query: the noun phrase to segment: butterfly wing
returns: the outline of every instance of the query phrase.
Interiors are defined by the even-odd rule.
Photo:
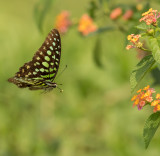
[[[31,61],[24,64],[15,75],[14,77],[9,79],[8,81],[13,83],[17,85],[18,87],[22,88],[34,86],[44,86],[44,81],[48,80],[49,81],[53,81],[58,71],[59,66],[60,62],[61,52],[61,41],[59,32],[55,29],[52,29],[50,33],[49,33],[41,47],[38,50],[33,57]]]

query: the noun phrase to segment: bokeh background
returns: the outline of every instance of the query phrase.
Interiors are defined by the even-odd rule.
[[[20,89],[14,85],[7,82],[8,78],[13,76],[24,63],[30,61],[34,53],[40,46],[48,33],[54,26],[56,17],[61,11],[65,10],[69,11],[74,20],[78,20],[87,10],[90,0],[83,0],[79,1],[71,0],[54,0],[46,12],[41,31],[38,27],[35,16],[35,7],[42,1],[36,0],[26,0],[28,1],[16,0],[12,1],[8,0],[1,0],[0,3],[0,103],[0,156],[91,156],[102,156],[106,155],[113,156],[131,156],[140,155],[151,156],[149,155],[159,156],[160,136],[158,130],[151,143],[150,147],[145,151],[142,134],[143,127],[146,119],[152,112],[151,108],[145,107],[141,112],[132,107],[129,79],[130,73],[139,60],[136,56],[136,51],[126,51],[126,37],[130,32],[125,33],[119,29],[107,31],[86,37],[82,36],[78,31],[76,25],[71,28],[67,33],[61,36],[62,40],[62,54],[59,74],[64,68],[66,64],[68,67],[56,80],[56,82],[64,84],[60,87],[65,91],[61,93],[56,89],[46,94],[41,94],[41,91],[30,91],[27,89]],[[140,3],[146,5],[146,1],[132,1],[123,0],[119,1],[105,1],[110,9],[119,6],[135,6]],[[149,83],[154,81],[153,74],[148,74],[141,84],[143,87]],[[150,1],[150,5],[156,9],[160,9],[159,1]],[[112,26],[117,24],[110,20],[106,14],[106,21],[105,25]],[[100,48],[95,49],[95,44],[101,44]],[[122,24],[128,27],[132,21]],[[96,43],[98,37],[100,42]],[[105,18],[103,16],[103,23]]]

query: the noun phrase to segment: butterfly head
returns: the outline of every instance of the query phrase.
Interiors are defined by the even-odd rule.
[[[51,82],[46,82],[45,82],[47,86],[48,84],[48,87],[54,89],[52,88],[57,88],[61,91],[59,92],[63,92],[63,90],[62,89],[58,87],[57,83]],[[61,85],[63,84],[58,84]]]
[[[57,84],[52,82],[45,82],[46,84],[47,85],[52,88],[57,88]]]

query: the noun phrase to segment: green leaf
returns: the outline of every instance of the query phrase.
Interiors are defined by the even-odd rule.
[[[90,16],[90,17],[94,19],[95,17],[96,10],[98,9],[97,3],[93,0],[91,0],[89,4],[88,11],[88,12]]]
[[[145,31],[148,29],[150,29],[150,26],[146,25],[145,23],[141,23],[140,25],[135,26],[137,29]]]
[[[41,32],[42,32],[42,28],[45,17],[51,6],[51,4],[53,0],[39,0],[39,2],[35,5],[34,12],[34,18],[38,27]]]
[[[156,112],[158,113],[154,113],[151,115],[150,116],[146,121],[144,126],[143,135],[145,146],[146,150],[147,149],[150,143],[150,142],[154,135],[156,131],[160,124],[160,112]]]
[[[102,60],[101,59],[102,51],[101,40],[98,38],[97,38],[93,52],[94,60],[97,66],[101,68],[103,67]]]
[[[149,39],[150,47],[154,58],[156,62],[160,64],[160,50],[159,46],[158,41],[157,39],[152,37],[152,38]]]
[[[152,55],[147,55],[149,56],[144,57],[136,66],[134,70],[132,72],[130,78],[131,92],[133,92],[135,88],[136,88],[139,83],[143,78],[145,75],[151,68],[155,62],[155,61]]]

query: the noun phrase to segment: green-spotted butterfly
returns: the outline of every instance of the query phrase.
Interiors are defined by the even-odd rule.
[[[27,87],[31,90],[37,90],[42,89],[46,91],[52,90],[52,89],[57,87],[57,84],[53,81],[57,74],[60,62],[61,52],[61,41],[59,32],[55,29],[52,29],[50,33],[49,33],[41,47],[38,50],[33,57],[31,61],[24,64],[15,75],[14,77],[8,79],[9,82],[13,83],[19,87],[20,88],[27,88]]]

